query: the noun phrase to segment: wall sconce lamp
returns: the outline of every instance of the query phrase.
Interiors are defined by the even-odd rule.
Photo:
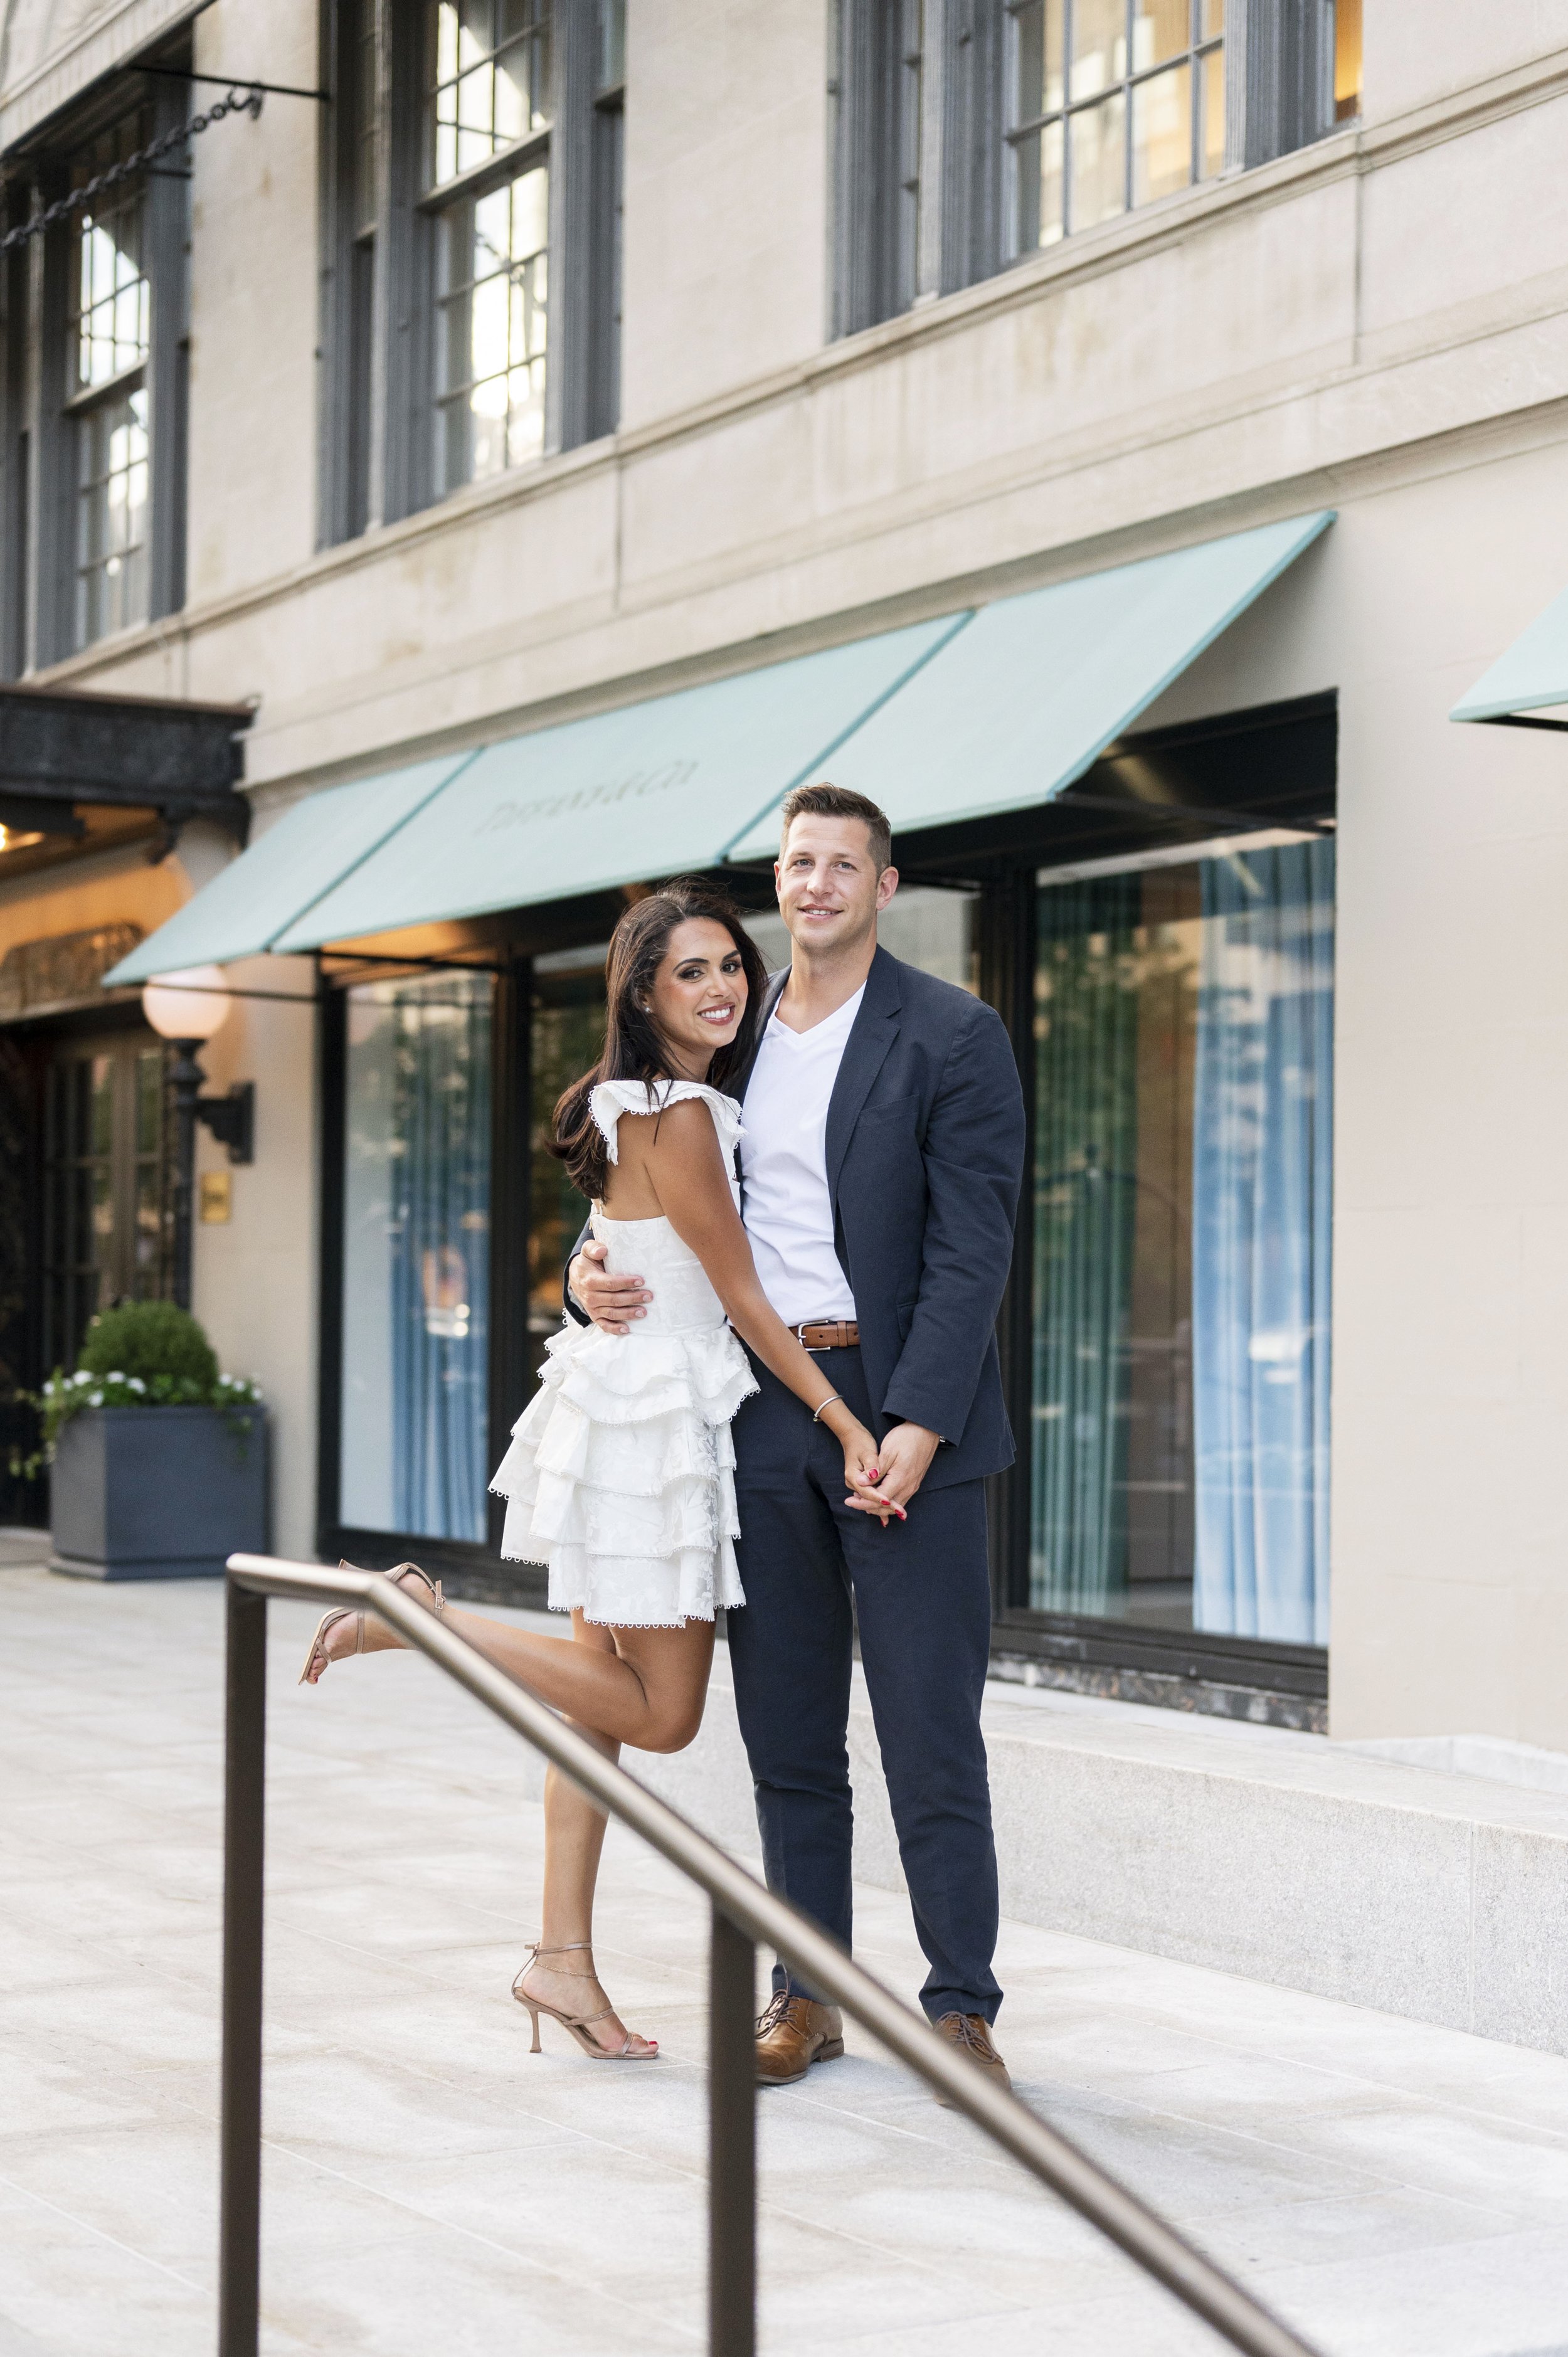
[[[231,1164],[250,1164],[253,1159],[254,1083],[233,1083],[226,1095],[201,1095],[203,1074],[198,1053],[226,1020],[232,1003],[220,968],[210,964],[159,977],[143,989],[143,1006],[148,1023],[177,1050],[171,1074],[176,1113],[176,1168],[174,1195],[174,1296],[178,1306],[189,1309],[191,1290],[191,1236],[196,1123],[199,1120],[227,1150]]]

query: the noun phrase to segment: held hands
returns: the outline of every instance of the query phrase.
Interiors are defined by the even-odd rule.
[[[845,1483],[850,1492],[844,1502],[878,1518],[885,1529],[891,1518],[904,1519],[902,1507],[880,1496],[875,1487],[880,1469],[877,1445],[870,1431],[849,1415],[843,1423],[834,1418],[834,1429],[843,1449]]]
[[[875,1480],[868,1487],[852,1483],[861,1492],[845,1501],[870,1512],[887,1508],[900,1520],[907,1519],[905,1508],[920,1486],[940,1443],[938,1433],[907,1421],[889,1427],[872,1463]],[[850,1475],[849,1452],[846,1447],[846,1476]]]
[[[608,1247],[601,1243],[588,1243],[569,1265],[567,1275],[568,1289],[594,1325],[607,1333],[623,1337],[631,1331],[630,1321],[646,1316],[644,1306],[652,1297],[639,1275],[609,1275],[604,1267]]]

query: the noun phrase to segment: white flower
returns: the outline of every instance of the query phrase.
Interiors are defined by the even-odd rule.
[[[102,1393],[95,1391],[89,1395],[88,1405],[93,1407],[101,1407],[103,1403]]]

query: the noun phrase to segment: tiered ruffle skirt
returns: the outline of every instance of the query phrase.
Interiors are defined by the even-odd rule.
[[[539,1391],[513,1429],[511,1444],[490,1486],[509,1501],[500,1552],[508,1558],[548,1565],[551,1609],[580,1609],[589,1621],[619,1626],[676,1626],[745,1603],[733,1544],[737,1535],[731,1422],[742,1401],[757,1387],[734,1331],[723,1324],[661,1335],[607,1336],[595,1328],[572,1326],[551,1338]]]

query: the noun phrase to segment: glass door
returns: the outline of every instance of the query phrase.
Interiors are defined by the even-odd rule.
[[[45,1097],[43,1340],[45,1370],[72,1366],[88,1322],[99,1310],[122,1300],[163,1297],[170,1291],[170,1157],[173,1126],[167,1109],[164,1048],[149,1033],[136,1032],[61,1047],[48,1069]]]

